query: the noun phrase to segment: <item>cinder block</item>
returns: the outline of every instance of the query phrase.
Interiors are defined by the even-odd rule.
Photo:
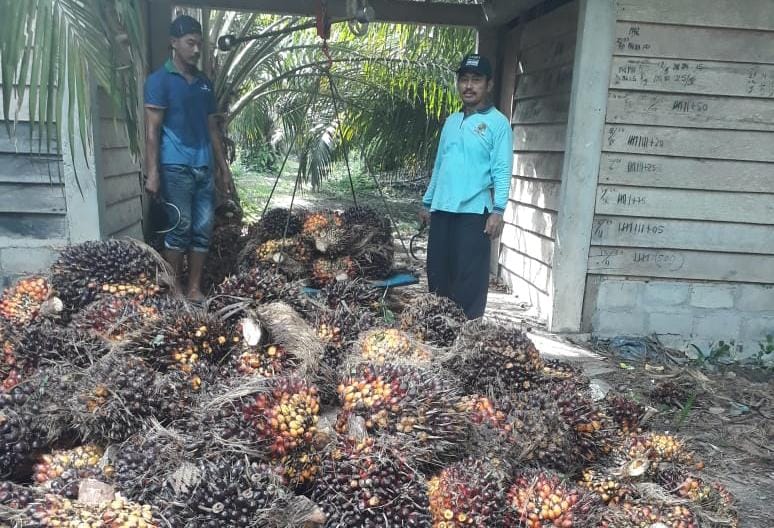
[[[603,310],[598,312],[594,315],[593,334],[606,337],[624,335],[629,335],[636,336],[645,334],[646,322],[647,317],[645,313],[640,311],[629,312],[621,311],[611,311]]]
[[[0,260],[2,264],[3,273],[9,275],[15,275],[32,273],[36,273],[46,269],[57,259],[58,252],[52,248],[42,247],[35,248],[3,248],[0,254]]]
[[[731,308],[734,304],[734,295],[736,287],[733,285],[717,284],[694,284],[692,288],[691,301],[692,306],[700,308],[710,308],[714,309],[725,308]]]
[[[695,317],[692,334],[696,339],[723,340],[727,342],[734,341],[738,341],[740,336],[741,317],[738,313],[731,311],[719,311]]]
[[[666,306],[674,306],[683,304],[688,300],[690,293],[689,284],[677,282],[651,282],[644,285],[643,292],[644,290],[643,301],[645,306],[655,308]]]
[[[774,336],[774,316],[768,317],[746,317],[742,324],[741,337],[744,340],[757,342],[764,341],[767,335],[771,335]]]
[[[647,327],[648,333],[654,333],[660,335],[666,334],[683,336],[686,338],[690,337],[693,327],[693,314],[686,312],[682,312],[673,311],[669,312],[651,312],[648,316],[648,323]]]
[[[774,286],[754,285],[740,285],[737,296],[737,301],[736,305],[739,310],[748,312],[771,311],[774,316]]]
[[[601,283],[599,287],[597,306],[599,309],[604,310],[608,308],[633,307],[638,305],[640,292],[644,283],[640,281],[606,280]]]

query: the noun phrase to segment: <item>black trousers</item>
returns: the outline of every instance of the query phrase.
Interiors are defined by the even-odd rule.
[[[431,213],[427,261],[427,274],[430,291],[453,300],[462,308],[469,320],[483,316],[487,300],[491,244],[490,238],[484,232],[488,214],[449,213],[440,211]]]

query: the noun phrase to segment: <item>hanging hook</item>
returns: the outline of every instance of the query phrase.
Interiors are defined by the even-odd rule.
[[[316,19],[317,31],[318,36],[323,40],[322,46],[322,50],[327,60],[327,68],[330,69],[333,64],[333,60],[328,43],[331,32],[331,20],[328,14],[327,7],[327,0],[318,0],[317,8],[318,7]]]

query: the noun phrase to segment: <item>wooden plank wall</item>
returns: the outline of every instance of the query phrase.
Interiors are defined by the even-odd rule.
[[[502,277],[519,297],[532,305],[533,310],[541,317],[547,316],[551,301],[551,280],[560,184],[563,165],[575,49],[578,13],[578,2],[570,2],[549,13],[514,30],[519,32],[517,63],[509,66],[516,70],[516,83],[513,100],[512,122],[514,129],[514,169],[509,202],[505,217],[506,224],[501,240],[500,260]]]
[[[117,116],[110,101],[104,92],[100,89],[98,97],[99,116],[95,121],[95,134],[98,138],[99,151],[97,157],[98,176],[100,183],[100,213],[103,237],[130,237],[143,240],[142,224],[143,214],[142,201],[143,197],[142,178],[139,161],[132,156],[124,120]]]
[[[739,282],[774,283],[774,10],[771,0],[746,0],[744,9],[727,0],[673,2],[666,0],[617,0],[618,14],[616,48],[611,75],[604,144],[589,262],[589,274]]]

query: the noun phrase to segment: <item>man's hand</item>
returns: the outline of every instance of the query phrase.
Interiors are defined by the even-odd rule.
[[[418,216],[420,221],[423,226],[431,224],[430,223],[431,215],[429,210],[428,209],[423,207],[418,213]]]
[[[488,217],[484,231],[491,239],[495,239],[500,236],[502,231],[504,222],[502,214],[496,213],[492,213]]]
[[[160,176],[156,173],[147,175],[145,183],[145,189],[154,200],[159,194],[160,186]]]

